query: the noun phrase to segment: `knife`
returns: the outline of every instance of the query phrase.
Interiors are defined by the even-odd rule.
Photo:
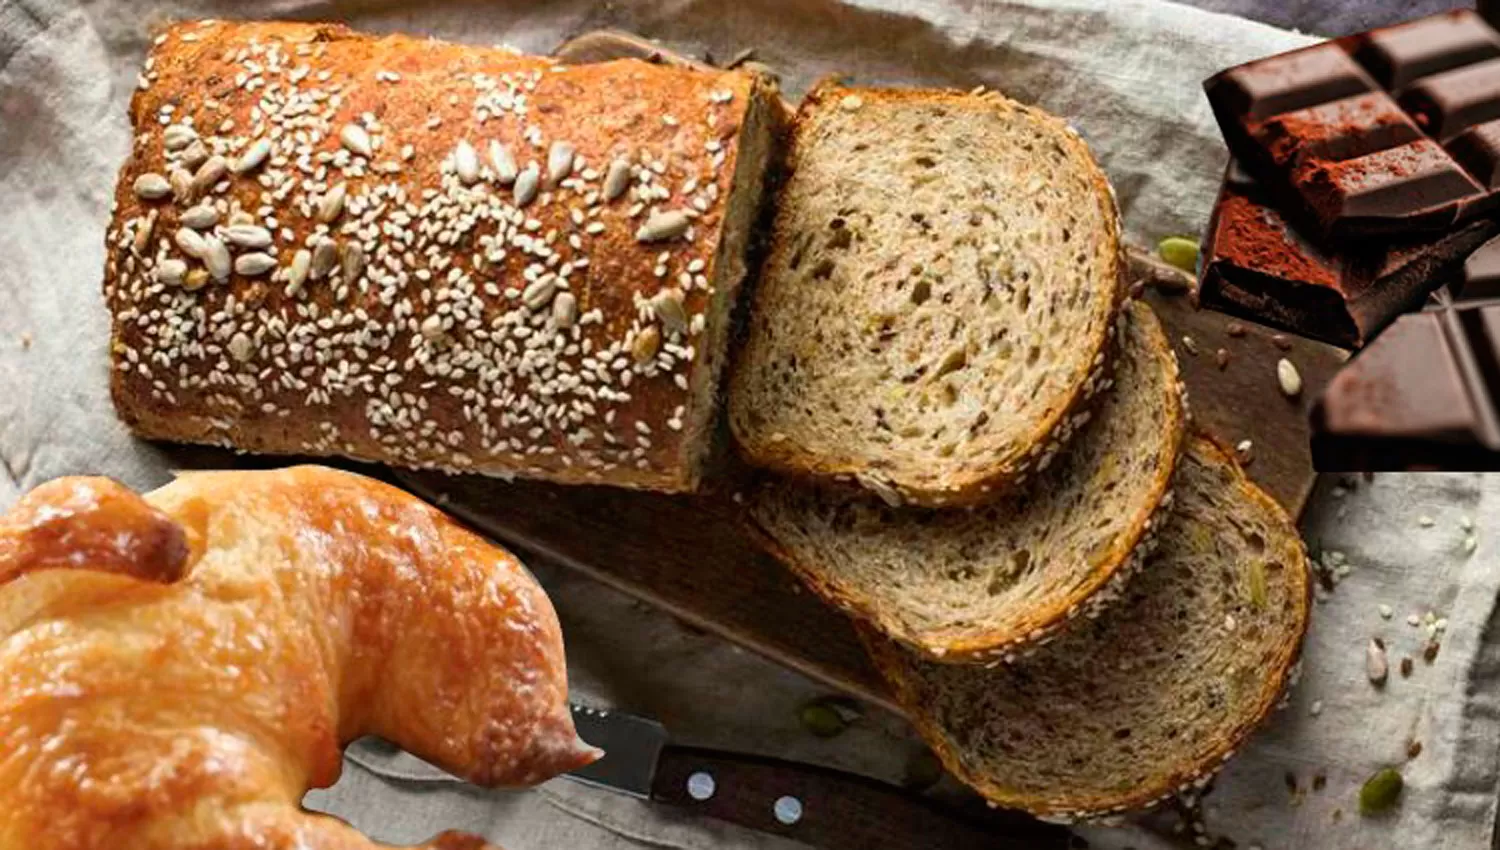
[[[988,809],[981,805],[965,808],[946,806],[899,787],[848,772],[771,758],[671,744],[666,729],[656,721],[616,711],[572,705],[573,715],[580,738],[605,750],[605,757],[567,775],[573,780],[768,833],[784,836],[824,850],[917,850],[1066,850],[1070,836],[1062,827],[1042,823],[1018,813]],[[349,759],[382,777],[410,781],[461,781],[376,739],[365,738],[353,743],[347,752]]]

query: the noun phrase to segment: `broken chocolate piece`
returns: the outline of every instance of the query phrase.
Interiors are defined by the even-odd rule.
[[[1198,295],[1200,304],[1349,348],[1362,346],[1400,313],[1419,308],[1430,292],[1444,281],[1456,277],[1465,258],[1488,239],[1500,233],[1500,222],[1484,218],[1464,225],[1447,234],[1413,240],[1370,240],[1359,250],[1304,235],[1272,205],[1270,196],[1242,170],[1230,165],[1206,235]]]
[[[1500,303],[1448,306],[1402,316],[1332,379],[1312,410],[1312,453],[1318,471],[1448,470],[1485,471],[1500,469],[1500,423],[1495,404],[1500,395]]]

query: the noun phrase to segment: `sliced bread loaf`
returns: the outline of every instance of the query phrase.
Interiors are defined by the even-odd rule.
[[[1159,546],[1118,603],[1093,620],[1082,621],[1048,647],[1023,660],[990,669],[930,664],[866,630],[867,647],[926,739],[955,774],[996,804],[1061,819],[1100,816],[1153,804],[1175,792],[1206,780],[1278,704],[1292,679],[1308,615],[1310,585],[1305,548],[1285,512],[1244,476],[1227,452],[1203,438],[1191,438],[1175,479],[1176,504],[1161,530]]]
[[[1117,209],[1107,179],[1078,135],[1059,119],[992,93],[863,89],[823,86],[810,93],[799,110],[786,181],[731,389],[728,421],[748,461],[792,475],[852,477],[889,499],[925,505],[973,504],[1046,462],[1075,427],[1079,411],[1102,380],[1126,274]]]
[[[820,594],[935,661],[969,662],[1014,654],[1023,645],[1044,641],[1076,614],[1096,611],[1150,548],[1150,534],[1165,503],[1186,425],[1176,359],[1157,319],[1147,305],[1136,301],[1124,316],[1113,384],[1068,450],[1013,493],[972,510],[896,508],[854,488],[776,480],[756,489],[748,502],[750,520],[770,549]]]

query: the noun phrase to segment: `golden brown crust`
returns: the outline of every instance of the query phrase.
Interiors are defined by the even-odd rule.
[[[884,479],[904,503],[928,507],[969,506],[993,500],[1014,485],[1023,481],[1043,454],[1062,449],[1062,426],[1088,407],[1108,370],[1113,352],[1114,320],[1126,301],[1128,265],[1114,190],[1088,147],[1069,124],[1041,110],[1012,101],[997,92],[969,93],[951,90],[846,87],[829,78],[807,94],[797,111],[787,163],[789,173],[796,173],[804,156],[796,130],[816,112],[852,94],[866,101],[879,100],[916,103],[967,102],[978,97],[1007,105],[1054,127],[1059,141],[1090,175],[1106,224],[1115,285],[1107,296],[1108,320],[1100,324],[1097,339],[1079,341],[1101,355],[1086,372],[1078,375],[1068,401],[1035,423],[1029,438],[1016,441],[1010,451],[996,453],[990,471],[922,485]],[[738,450],[747,462],[792,477],[849,479],[870,487],[869,470],[862,464],[809,453],[788,441],[776,441],[743,428],[737,416],[729,417]],[[771,254],[762,267],[772,268],[775,255],[791,249],[795,241],[778,220],[772,233]]]
[[[754,204],[760,176],[741,153],[759,143],[761,116],[775,93],[766,78],[741,71],[699,72],[630,60],[572,67],[508,52],[393,35],[376,38],[324,23],[204,23],[173,25],[159,37],[130,108],[136,141],[116,189],[104,290],[113,315],[112,392],[121,417],[141,436],[277,453],[332,454],[399,464],[673,490],[693,489],[709,432],[716,376],[741,262],[720,250],[734,203]],[[269,253],[271,271],[257,271],[255,257],[218,282],[201,239],[177,239],[185,211],[205,198],[217,207],[217,222],[198,234],[220,239],[236,258]],[[522,175],[534,164],[541,186],[524,204],[489,158],[491,141],[503,143]],[[313,255],[324,236],[337,245],[327,276],[296,273],[298,251]],[[181,197],[142,198],[136,181],[168,178],[180,167]],[[250,167],[192,187],[206,154]],[[236,209],[270,233],[242,232],[238,246],[226,229]],[[603,197],[612,164],[629,165],[623,196]],[[648,243],[637,232],[659,212],[657,232],[687,231]],[[264,140],[272,144],[263,161],[248,155]],[[328,198],[344,183],[344,203]]]
[[[1279,503],[1250,481],[1234,459],[1233,452],[1205,432],[1194,429],[1190,450],[1211,456],[1217,464],[1233,469],[1239,495],[1257,504],[1291,533],[1299,559],[1289,570],[1300,582],[1300,593],[1294,593],[1296,631],[1285,635],[1279,661],[1264,679],[1248,719],[1228,729],[1209,749],[1209,755],[1192,764],[1177,765],[1158,785],[1131,788],[1114,796],[1070,790],[1045,798],[1020,795],[987,776],[975,772],[963,758],[949,735],[938,725],[937,718],[919,707],[918,690],[907,674],[908,664],[899,654],[905,651],[864,624],[858,626],[859,635],[876,667],[896,691],[898,701],[907,707],[907,716],[942,761],[947,769],[995,805],[1027,811],[1039,816],[1064,820],[1088,819],[1155,806],[1171,796],[1207,781],[1227,761],[1253,730],[1260,726],[1281,704],[1288,690],[1295,682],[1312,599],[1312,591],[1306,551],[1293,522]]]
[[[594,760],[598,753],[577,740],[568,707],[561,632],[547,597],[518,561],[411,496],[371,479],[314,466],[273,471],[190,474],[143,498],[101,479],[64,479],[39,489],[0,523],[0,550],[15,555],[0,596],[0,740],[15,743],[0,762],[6,804],[0,807],[0,842],[22,835],[29,850],[336,847],[371,848],[374,844],[335,820],[305,813],[298,806],[305,791],[337,780],[342,745],[361,735],[378,734],[468,780],[485,785],[531,784]],[[451,837],[433,846],[485,846]],[[135,545],[168,537],[184,546]],[[48,524],[33,522],[50,507],[58,509]],[[179,565],[164,578],[162,560]],[[113,537],[120,547],[95,545]]]

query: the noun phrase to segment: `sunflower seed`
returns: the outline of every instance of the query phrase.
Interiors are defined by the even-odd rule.
[[[650,362],[655,358],[660,346],[660,333],[654,325],[644,328],[636,337],[632,346],[632,353],[635,361],[639,364],[645,364]]]
[[[606,201],[612,201],[624,194],[629,185],[630,173],[630,163],[623,159],[616,159],[609,164],[603,186],[603,196]]]
[[[145,173],[136,178],[133,184],[133,191],[136,196],[144,200],[155,200],[166,196],[171,193],[172,187],[166,178],[159,174],[153,173]]]
[[[1389,665],[1386,650],[1382,641],[1377,638],[1372,638],[1367,646],[1366,657],[1366,669],[1367,677],[1372,684],[1381,685],[1385,683],[1388,677]]]
[[[172,190],[173,199],[178,203],[186,203],[191,199],[193,192],[192,176],[184,169],[174,167],[169,171],[168,180]]]
[[[233,267],[232,259],[227,247],[220,239],[214,236],[205,236],[206,249],[202,259],[205,263],[211,276],[217,281],[222,282],[228,280]]]
[[[344,208],[347,191],[346,183],[340,182],[324,194],[319,201],[316,215],[319,221],[325,223],[331,223],[338,219]]]
[[[488,144],[488,158],[498,181],[503,185],[509,185],[516,180],[518,173],[517,165],[507,146],[495,140],[491,140]]]
[[[193,196],[201,197],[209,192],[228,172],[228,163],[222,156],[214,155],[204,162],[194,175],[192,182]]]
[[[653,210],[636,234],[637,242],[654,242],[670,240],[683,235],[691,224],[691,220],[683,210],[658,211]]]
[[[286,274],[287,283],[285,292],[289,296],[295,296],[305,283],[309,275],[311,265],[312,253],[306,249],[300,249],[295,254]]]
[[[231,244],[239,248],[258,249],[272,245],[273,237],[270,231],[265,228],[254,225],[239,224],[230,226],[224,230],[224,238]]]
[[[345,125],[340,131],[339,138],[343,147],[356,155],[368,157],[372,155],[373,151],[370,137],[363,127],[353,123]]]
[[[460,140],[455,148],[453,156],[455,170],[460,180],[467,185],[471,185],[479,179],[480,166],[477,153],[471,144],[466,140]]]
[[[556,326],[561,329],[572,328],[576,322],[577,314],[577,303],[576,298],[572,293],[564,291],[557,294],[552,302],[552,314]]]
[[[197,134],[191,126],[180,124],[171,124],[165,130],[163,136],[163,143],[166,150],[171,151],[178,151],[188,146],[197,140]]]
[[[424,319],[420,326],[420,331],[424,338],[434,342],[438,341],[444,336],[443,323],[440,315],[434,314]]]
[[[208,149],[201,140],[194,140],[179,156],[179,161],[189,169],[196,169],[210,157]]]
[[[199,290],[205,286],[210,277],[206,268],[198,267],[190,270],[185,277],[182,285],[185,290],[191,292]]]
[[[359,242],[350,240],[343,247],[341,260],[342,282],[347,285],[352,285],[361,278],[365,270],[366,263],[363,247]]]
[[[242,210],[236,210],[230,214],[227,222],[228,226],[254,225],[256,222],[255,217],[249,213]]]
[[[149,215],[137,219],[136,230],[133,237],[132,248],[136,256],[144,256],[149,248],[149,243],[157,218],[156,210],[152,210]]]
[[[1280,358],[1277,364],[1277,376],[1282,392],[1289,397],[1294,397],[1301,393],[1302,385],[1302,379],[1296,367],[1287,358]]]
[[[179,219],[182,224],[196,230],[204,230],[212,227],[218,222],[219,214],[213,206],[206,204],[200,204],[185,211]]]
[[[254,252],[241,255],[234,260],[234,271],[242,276],[253,277],[267,273],[277,265],[275,259],[268,254],[260,252]]]
[[[248,361],[253,351],[253,343],[250,337],[244,332],[236,332],[228,343],[228,351],[233,358],[240,362]]]
[[[513,192],[516,204],[521,207],[528,205],[537,196],[539,185],[539,170],[535,164],[531,164],[518,174],[514,182]]]
[[[271,141],[263,137],[252,143],[233,165],[233,171],[237,174],[245,174],[259,167],[268,157],[272,148]]]
[[[181,251],[191,257],[201,259],[207,251],[207,243],[204,237],[196,231],[186,226],[178,229],[174,235],[174,242]]]
[[[177,259],[167,259],[157,265],[155,271],[156,282],[171,286],[181,285],[187,272],[187,265],[185,261]]]
[[[556,141],[550,146],[547,161],[547,184],[549,188],[556,186],[572,172],[575,155],[574,145],[565,141]]]
[[[523,291],[521,298],[524,305],[531,310],[538,310],[550,303],[556,290],[556,283],[550,275],[529,284]]]
[[[337,243],[332,239],[324,237],[314,244],[310,262],[310,276],[312,280],[322,280],[334,267],[338,261],[338,254]]]
[[[682,291],[674,288],[660,291],[651,299],[651,306],[662,326],[668,332],[681,332],[687,328],[687,318],[683,303],[684,295]]]

